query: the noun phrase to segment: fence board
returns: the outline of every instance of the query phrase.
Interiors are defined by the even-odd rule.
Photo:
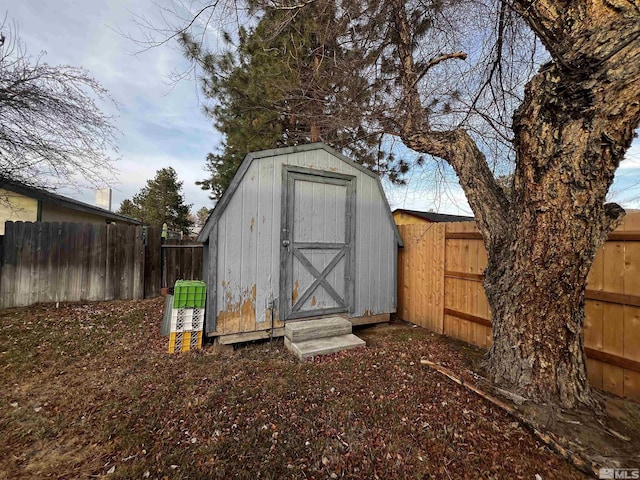
[[[124,254],[122,257],[122,269],[121,273],[122,283],[125,291],[124,296],[127,298],[133,298],[134,270],[135,234],[135,229],[129,228],[125,226],[119,226],[119,229],[121,229],[125,244],[134,248],[128,248],[124,250]]]
[[[623,386],[624,396],[628,397],[640,403],[640,373],[627,370],[625,370],[624,375],[624,382]]]
[[[161,282],[161,239],[162,227],[147,227],[146,236],[146,243],[144,263],[144,295],[146,299],[160,294]]]
[[[397,268],[398,276],[398,282],[397,293],[398,297],[396,300],[396,311],[401,318],[403,318],[403,314],[405,310],[405,304],[404,299],[405,295],[404,289],[406,288],[406,284],[404,278],[404,269],[403,267],[405,263],[404,259],[404,255],[403,248],[398,251],[398,264]],[[205,259],[207,254],[205,252]],[[2,286],[0,283],[0,289]],[[400,230],[400,227],[397,228]]]
[[[622,336],[623,340],[623,357],[640,362],[640,307],[624,305],[624,320]]]
[[[49,248],[50,252],[48,262],[47,270],[49,277],[48,283],[49,293],[47,297],[47,301],[55,302],[58,298],[58,280],[60,272],[61,228],[61,224],[56,222],[54,223],[50,223],[51,235],[51,244]]]
[[[603,274],[603,288],[605,291],[622,293],[624,289],[624,242],[615,241],[613,242],[607,242],[604,247],[604,264],[605,266]]]
[[[50,284],[51,280],[49,259],[50,255],[50,249],[52,241],[52,228],[50,224],[40,224],[40,236],[38,262],[39,266],[39,272],[37,284],[37,302],[50,302]]]
[[[623,225],[617,230],[621,231],[632,232],[640,232],[640,214],[634,211],[634,213],[626,215],[623,221]]]
[[[10,278],[15,278],[15,262],[14,258],[15,248],[15,244],[13,232],[14,228],[12,223],[8,223],[5,229],[5,234],[2,241],[3,245],[1,262],[2,268],[2,275],[0,277],[4,277],[6,274],[7,281],[0,280],[0,307],[4,309],[10,297],[10,290],[14,283],[13,281],[9,281]]]
[[[72,223],[70,230],[72,232],[74,249],[72,251],[73,266],[72,273],[72,282],[71,301],[80,301],[82,292],[83,246],[83,231],[84,227],[83,224],[76,223]]]
[[[184,266],[184,270],[188,278],[184,278],[187,279],[192,280],[193,278],[193,248],[188,249],[182,249],[181,252],[183,256]]]
[[[29,252],[30,256],[29,261],[29,292],[26,298],[27,304],[37,303],[38,299],[38,290],[39,268],[38,257],[39,259],[39,251],[41,247],[41,224],[32,224],[26,229],[29,234]]]
[[[73,241],[71,237],[70,226],[69,222],[61,222],[61,245],[60,258],[62,270],[62,274],[60,278],[60,281],[57,287],[57,297],[56,301],[64,301],[64,299],[70,298],[67,292],[67,288],[70,282],[70,274],[73,251]]]
[[[20,250],[19,262],[19,266],[18,266],[20,274],[19,276],[20,280],[18,304],[19,306],[28,305],[29,299],[30,279],[31,271],[30,267],[31,255],[31,235],[24,222],[20,222],[19,230],[20,240],[19,246]]]
[[[95,301],[105,298],[106,274],[107,238],[107,225],[98,225],[92,231],[90,251],[91,255],[91,261],[89,267],[90,271],[91,285],[89,293],[89,300]]]
[[[177,280],[202,280],[203,258],[203,252],[202,243],[195,242],[187,239],[188,240],[168,240],[162,247],[162,261],[163,265],[162,270],[162,287],[172,287]]]
[[[116,256],[117,236],[117,232],[114,225],[107,225],[106,252],[106,261],[105,300],[111,300],[115,299],[116,292],[115,291],[117,281],[116,280]]]
[[[118,248],[116,251],[116,260],[115,260],[117,271],[116,277],[118,281],[116,288],[116,298],[129,298],[130,294],[129,273],[127,269],[128,259],[128,251],[124,252]],[[117,244],[119,245],[126,244],[132,240],[127,236],[126,226],[116,225],[117,239]]]
[[[588,279],[586,295],[584,335],[586,348],[591,357],[587,359],[589,380],[593,386],[619,395],[640,400],[640,374],[635,366],[640,359],[640,213],[627,214],[623,223],[596,254]],[[419,281],[414,270],[421,268],[416,259],[422,257],[434,259],[437,255],[442,255],[443,265],[441,280],[443,296],[439,308],[429,315],[435,325],[441,325],[444,333],[485,348],[491,347],[492,339],[490,324],[491,313],[482,285],[483,273],[487,263],[486,250],[474,222],[447,223],[441,243],[418,243],[419,233],[432,225],[404,225],[399,227],[405,246],[399,254],[398,314],[403,319],[425,326],[425,322],[418,322],[415,306],[422,290],[427,288],[424,281]],[[433,249],[422,253],[417,251]],[[435,270],[431,263],[429,269]]]
[[[80,300],[89,300],[89,295],[92,279],[90,274],[91,256],[91,249],[93,226],[89,224],[84,224],[81,228],[81,233],[79,238],[80,242],[80,265],[81,281],[79,289],[80,289]]]
[[[466,280],[456,279],[456,282],[459,294],[458,310],[467,313],[471,313],[472,311],[469,304],[468,291],[467,285],[472,282]],[[475,242],[459,241],[460,255],[460,272],[469,273],[470,253],[470,245]],[[459,338],[466,342],[471,342],[470,335],[470,322],[467,320],[459,321]]]
[[[66,263],[67,267],[66,274],[66,280],[62,297],[70,301],[76,301],[76,295],[75,291],[76,285],[76,262],[77,258],[76,253],[78,248],[78,244],[76,240],[77,226],[73,223],[66,223],[67,231],[67,238],[66,243],[67,247],[66,256]]]
[[[61,223],[60,258],[60,275],[58,279],[56,291],[56,301],[63,301],[72,298],[66,293],[68,292],[70,263],[73,250],[72,240],[70,236],[70,224],[66,222]]]
[[[145,249],[143,231],[143,227],[139,226],[136,227],[134,232],[135,236],[135,241],[133,279],[133,285],[132,298],[137,299],[143,299],[145,290],[144,286],[145,256]]]
[[[160,230],[151,230],[151,234],[157,233],[157,237],[150,247],[157,251],[148,255],[151,260],[156,259],[156,266],[149,265],[149,271],[155,272],[156,283],[145,289],[147,247],[145,243],[142,226],[60,223],[6,222],[4,236],[0,237],[3,247],[0,253],[0,308],[29,305],[39,302],[105,300],[143,298],[147,290],[153,295],[159,293]],[[191,266],[197,261],[192,259]]]
[[[398,288],[399,295],[398,304],[398,312],[403,318],[416,324],[440,333],[443,333],[443,321],[441,312],[444,306],[444,250],[442,246],[444,242],[444,224],[432,224],[430,225],[404,225],[399,227],[402,236],[409,240],[405,248],[401,249],[398,269],[400,281]]]

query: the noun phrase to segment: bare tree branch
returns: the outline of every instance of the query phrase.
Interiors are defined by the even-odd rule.
[[[401,66],[400,71],[405,113],[400,122],[399,136],[408,147],[416,151],[437,156],[447,161],[455,170],[487,242],[491,243],[506,228],[509,203],[501,187],[497,184],[484,156],[468,133],[460,128],[446,132],[432,130],[429,121],[428,110],[423,107],[417,86],[423,72],[417,73],[415,65],[411,29],[403,0],[393,0],[393,14],[397,36],[397,52]],[[437,64],[450,59],[467,58],[464,53],[439,56]]]
[[[45,184],[49,187],[77,185],[83,179],[94,185],[100,185],[113,180],[113,160],[107,152],[116,152],[115,138],[116,130],[112,123],[113,119],[102,113],[96,104],[96,100],[111,100],[107,91],[83,69],[67,66],[51,66],[43,62],[43,55],[33,58],[28,56],[17,35],[17,28],[14,26],[6,31],[9,38],[0,48],[0,177],[32,184]]]

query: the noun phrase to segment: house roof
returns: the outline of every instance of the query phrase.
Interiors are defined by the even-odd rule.
[[[0,178],[0,188],[2,188],[55,206],[92,214],[104,217],[107,220],[125,222],[132,224],[139,225],[143,224],[139,220],[112,212],[106,209],[82,202],[74,199],[50,192],[41,188],[27,185],[17,181]]]
[[[365,174],[375,179],[377,183],[381,197],[385,204],[389,220],[393,227],[395,236],[399,246],[403,247],[403,243],[399,231],[392,216],[390,208],[379,178],[376,174],[359,164],[355,162],[336,150],[321,142],[267,150],[247,154],[234,176],[229,186],[215,206],[208,218],[199,235],[197,241],[202,242],[207,241],[211,230],[222,214],[234,193],[239,186],[244,176],[248,170],[253,160],[263,158],[317,150],[324,150]]]
[[[401,209],[396,209],[392,213],[400,212],[433,222],[454,222],[473,221],[475,217],[469,216],[465,216],[445,214],[430,212],[426,212],[413,210]]]

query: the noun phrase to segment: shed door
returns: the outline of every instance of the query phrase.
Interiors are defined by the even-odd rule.
[[[298,167],[284,166],[283,178],[282,207],[280,306],[282,318],[286,320],[350,311],[353,304],[354,252],[355,226],[355,177]]]

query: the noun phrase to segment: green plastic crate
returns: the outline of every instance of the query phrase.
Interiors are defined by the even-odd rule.
[[[174,295],[173,308],[205,308],[206,289],[206,285],[204,281],[188,280],[179,280],[175,282],[174,291]]]

